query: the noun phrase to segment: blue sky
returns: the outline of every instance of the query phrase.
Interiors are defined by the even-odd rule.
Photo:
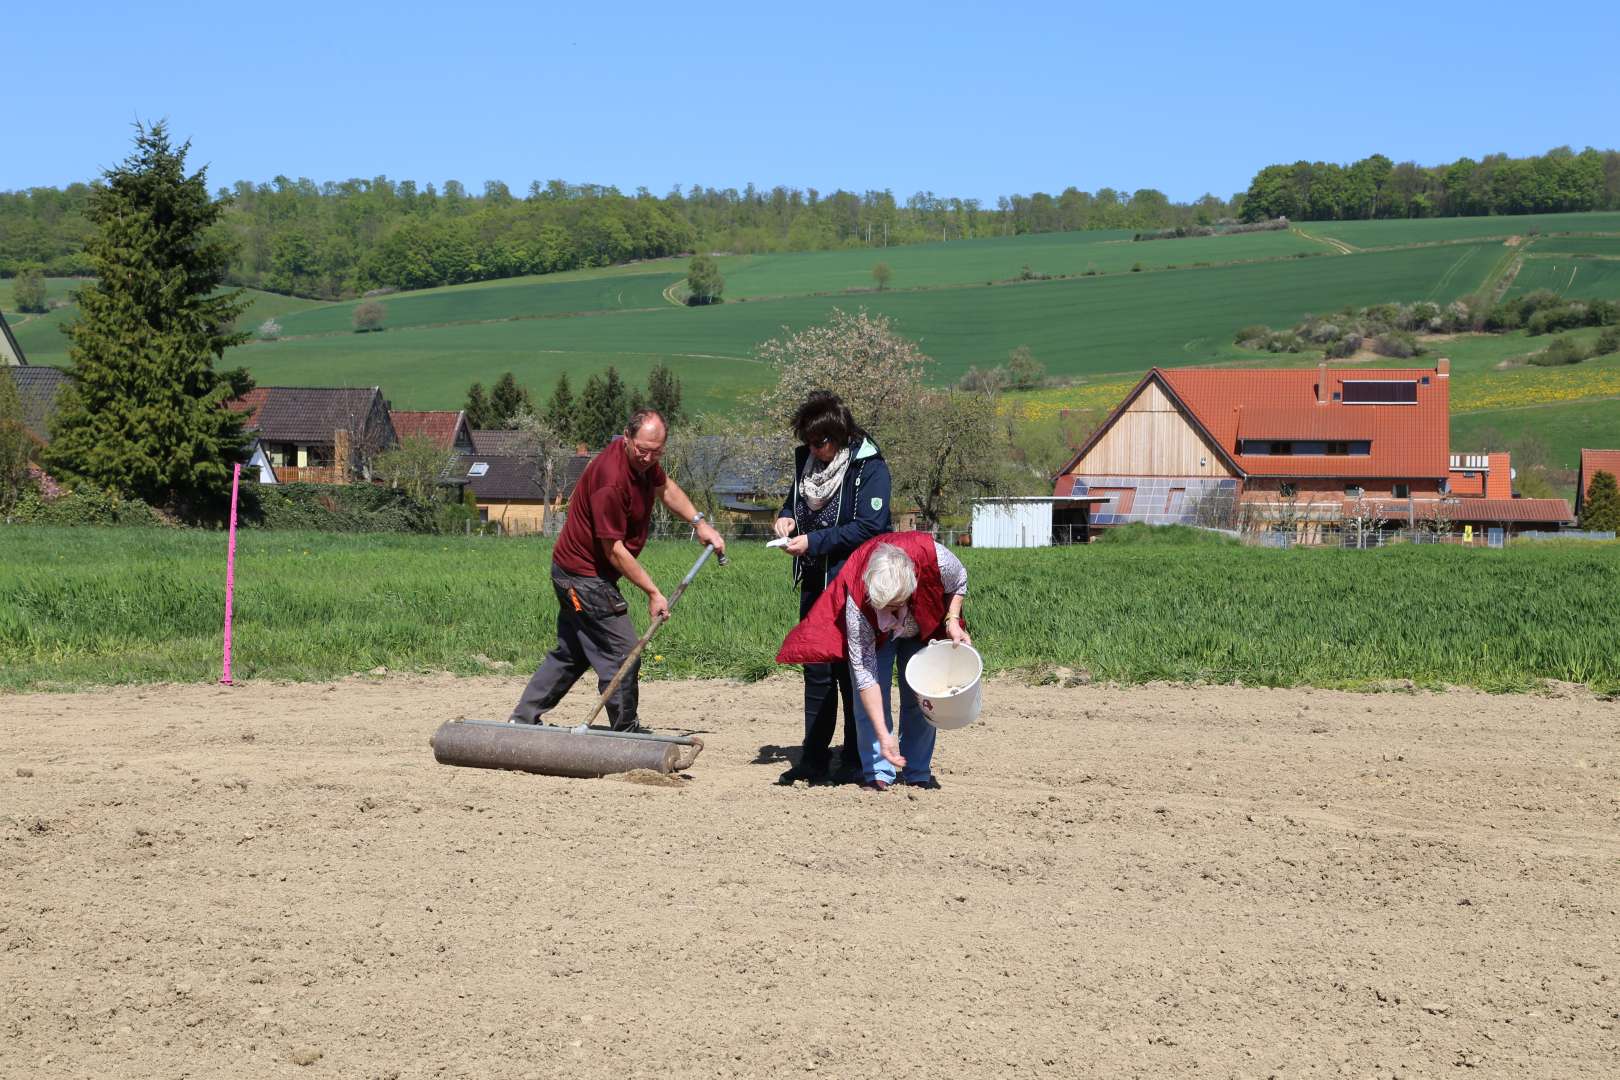
[[[1226,4],[805,5],[456,3],[99,3],[16,4],[7,16],[7,102],[0,191],[89,179],[127,154],[132,121],[167,118],[216,187],[241,179],[387,177],[439,183],[454,177],[476,192],[488,178],[505,180],[516,193],[550,177],[666,192],[671,185],[891,188],[901,199],[917,190],[984,199],[1039,190],[1157,187],[1178,201],[1242,190],[1260,166],[1303,158],[1347,162],[1374,152],[1427,164],[1493,152],[1536,154],[1556,145],[1620,147],[1620,81],[1614,76],[1620,4]]]

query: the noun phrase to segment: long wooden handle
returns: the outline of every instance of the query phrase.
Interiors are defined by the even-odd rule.
[[[599,714],[654,635],[668,618],[667,614],[654,619],[623,662],[584,722],[584,726],[589,726]],[[671,612],[704,563],[715,550],[714,545],[706,545],[703,552],[669,598],[668,608]],[[721,555],[721,565],[725,565],[726,559]]]

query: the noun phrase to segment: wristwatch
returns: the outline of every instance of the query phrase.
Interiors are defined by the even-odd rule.
[[[702,511],[698,511],[691,519],[691,523],[694,527],[705,520],[705,515]]]

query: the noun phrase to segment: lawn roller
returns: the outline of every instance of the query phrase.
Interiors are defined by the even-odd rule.
[[[617,731],[590,725],[669,615],[653,619],[581,725],[570,727],[459,719],[442,724],[430,740],[437,763],[467,767],[503,769],[566,777],[589,778],[642,769],[668,774],[689,768],[703,748],[700,738]],[[668,600],[669,611],[674,608],[715,548],[708,544]],[[720,555],[720,565],[727,565],[725,555]]]

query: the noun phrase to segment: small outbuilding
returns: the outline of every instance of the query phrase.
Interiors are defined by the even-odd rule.
[[[1041,496],[974,500],[971,535],[973,547],[1014,548],[1046,547],[1060,544],[1083,543],[1088,540],[1090,508],[1095,504],[1108,502],[1108,496]]]

